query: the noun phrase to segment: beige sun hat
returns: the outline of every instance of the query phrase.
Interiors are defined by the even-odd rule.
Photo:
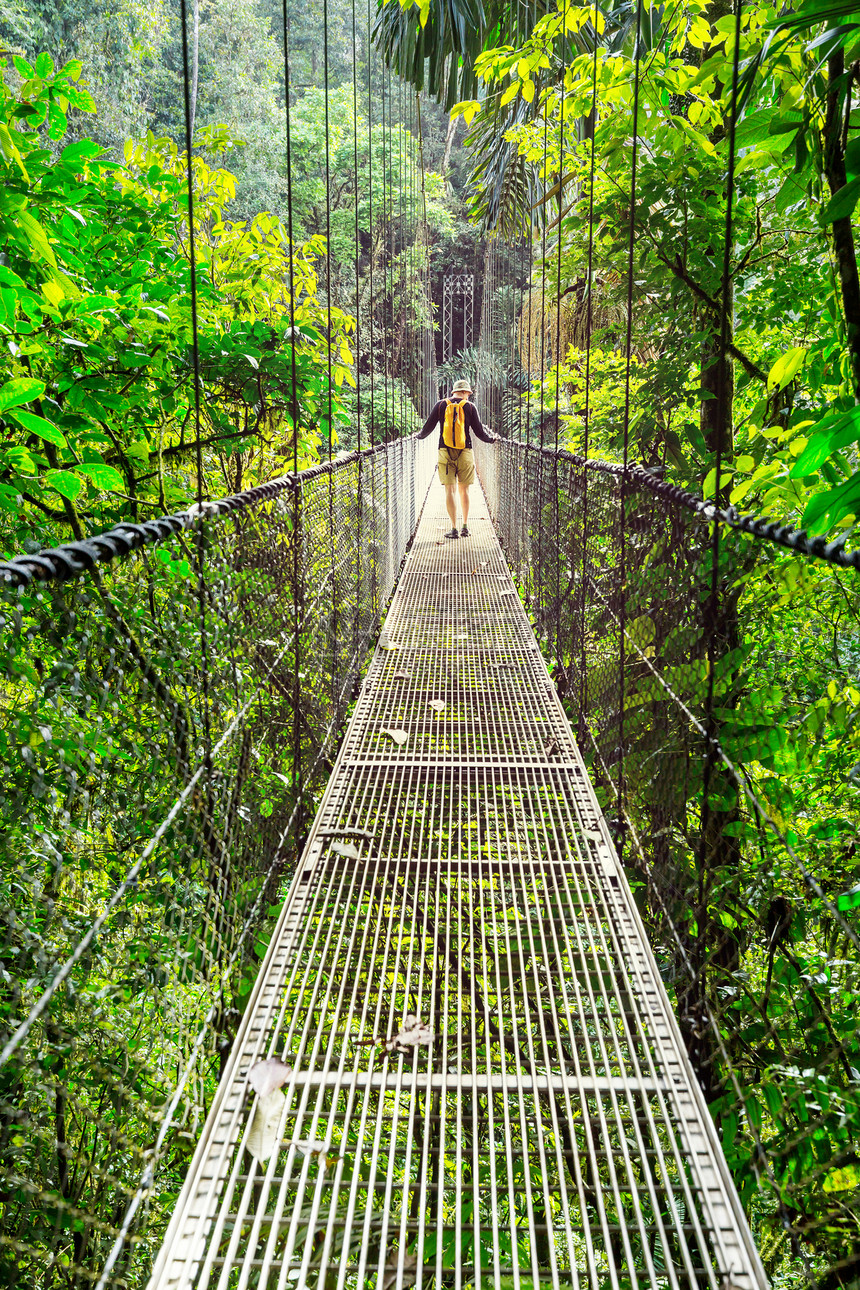
[[[468,380],[460,380],[453,385],[452,394],[463,392],[468,393],[472,393],[472,389]]]

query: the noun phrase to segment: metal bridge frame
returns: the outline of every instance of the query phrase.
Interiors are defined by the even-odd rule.
[[[458,299],[462,303],[463,331],[463,341],[461,349],[468,349],[473,345],[474,318],[474,274],[470,273],[445,275],[443,285],[443,345],[442,362],[449,362],[455,355],[453,348],[453,323]]]
[[[569,1287],[763,1290],[767,1282],[598,801],[480,498],[474,504],[471,539],[445,542],[441,488],[433,490],[326,792],[269,947],[152,1277],[149,1290],[306,1286]],[[257,1062],[274,1054],[291,1065],[272,1158],[259,1163],[243,1148],[257,1101],[247,1078]],[[431,1027],[434,1044],[385,1052],[381,1044],[414,1012]]]

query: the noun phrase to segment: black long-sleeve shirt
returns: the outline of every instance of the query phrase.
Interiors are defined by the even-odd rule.
[[[475,405],[467,400],[463,402],[464,412],[465,445],[466,449],[472,449],[471,431],[474,431],[478,438],[487,443],[495,443],[496,437],[487,431],[482,425]],[[435,405],[422,429],[417,436],[420,440],[429,436],[435,424],[439,425],[439,447],[444,446],[443,435],[445,411],[448,400],[442,399]]]

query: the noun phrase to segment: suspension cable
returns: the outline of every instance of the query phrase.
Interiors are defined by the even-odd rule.
[[[640,101],[640,76],[642,0],[637,0],[634,58],[634,81],[630,199],[630,220],[627,265],[627,310],[625,352],[625,394],[623,428],[623,464],[626,472],[629,460],[630,399],[632,353],[633,302],[637,164],[638,160],[638,124]],[[620,804],[624,804],[626,791],[625,776],[625,666],[627,554],[626,512],[628,503],[623,485],[620,500],[620,544],[618,577],[621,614],[621,627],[619,638],[618,779],[618,799]],[[618,855],[623,857],[624,835],[624,811],[619,809],[616,824]]]
[[[565,104],[567,37],[566,26],[567,0],[563,0],[562,11],[562,59],[558,141],[558,214],[556,276],[555,410],[554,423],[554,438],[555,456],[553,478],[556,565],[555,576],[555,645],[554,650],[556,666],[560,665],[561,567],[561,547],[558,459],[560,420],[560,373],[562,360],[561,341],[562,297],[561,293],[563,186],[564,162],[564,108]]]
[[[592,77],[591,142],[589,165],[588,239],[586,291],[586,341],[583,443],[583,458],[587,463],[589,455],[591,358],[593,337],[594,257],[594,218],[596,135],[598,123],[598,8],[595,2],[594,11]],[[588,705],[587,652],[586,639],[586,578],[589,512],[589,472],[582,470],[583,501],[582,510],[582,565],[580,591],[580,644],[579,731],[583,731]]]

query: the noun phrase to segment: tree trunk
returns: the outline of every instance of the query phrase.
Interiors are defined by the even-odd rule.
[[[441,170],[443,176],[447,173],[450,163],[450,159],[459,119],[449,115],[448,125],[447,127],[445,148]]]
[[[724,927],[714,906],[739,882],[739,855],[732,828],[739,818],[740,805],[736,787],[712,749],[703,742],[693,754],[702,764],[700,835],[697,848],[698,892],[691,888],[687,898],[695,913],[695,932],[685,946],[692,976],[678,988],[678,1016],[685,1047],[708,1102],[714,1100],[721,1091],[722,1072],[710,1016],[717,1004],[717,989],[740,964],[740,945]],[[733,285],[730,278],[712,294],[714,304],[699,303],[700,330],[705,334],[700,353],[700,427],[707,451],[704,474],[720,463],[723,473],[714,501],[727,504],[730,479],[728,472],[734,453],[733,434],[734,371],[729,349],[733,338]],[[702,608],[701,633],[691,652],[714,668],[739,645],[740,635],[733,572],[720,561],[716,581]],[[734,679],[714,694],[713,707],[734,709],[740,695]],[[703,551],[691,572],[703,590],[711,581],[712,551]],[[732,0],[715,0],[707,9],[707,19],[712,24],[734,11]],[[716,274],[722,277],[725,245],[718,239],[707,251]],[[712,737],[720,738],[719,720],[708,710],[701,714]],[[726,127],[721,125],[712,137],[715,143],[725,137]],[[722,97],[724,86],[718,82],[713,89],[714,98]],[[722,337],[723,313],[726,321],[725,346]],[[711,51],[705,50],[702,61],[706,63]]]
[[[700,369],[701,402],[700,407],[700,428],[710,455],[710,464],[715,465],[719,455],[724,472],[721,492],[725,492],[726,470],[730,465],[733,453],[732,415],[734,387],[733,363],[728,354],[721,358],[720,318],[705,308],[702,315],[702,330],[708,332],[701,348]],[[730,284],[726,306],[728,313],[728,337],[732,337],[732,322],[733,292]],[[719,399],[722,386],[723,400]]]
[[[860,397],[860,286],[855,245],[850,215],[832,222],[832,232],[834,255],[840,286],[855,397]],[[844,156],[844,144],[846,117],[850,112],[850,80],[845,83],[844,52],[841,47],[832,52],[828,59],[828,79],[827,111],[824,132],[824,171],[832,195],[845,186],[847,180]]]

